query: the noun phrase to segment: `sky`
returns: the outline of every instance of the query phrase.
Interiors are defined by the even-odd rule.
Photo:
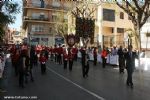
[[[19,32],[19,30],[22,25],[22,11],[20,11],[20,13],[16,15],[16,19],[14,24],[10,24],[9,26],[10,28],[14,28],[18,30]],[[20,7],[21,6],[22,6],[22,0],[13,0],[13,1],[18,3]],[[22,7],[21,8],[20,10],[22,10]]]

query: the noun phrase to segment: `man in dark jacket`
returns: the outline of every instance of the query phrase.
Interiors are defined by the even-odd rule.
[[[82,59],[81,57],[82,69],[82,73],[84,78],[88,77],[89,65],[89,58],[87,53],[86,52],[86,48],[84,47],[85,48],[81,48],[80,53],[81,51]]]
[[[128,48],[128,52],[125,54],[126,66],[128,76],[127,77],[127,81],[126,82],[127,86],[131,86],[132,89],[133,87],[132,77],[135,67],[135,58],[137,57],[136,52],[134,52],[132,51],[132,47],[131,44]]]
[[[124,53],[121,45],[120,48],[118,50],[119,62],[119,71],[120,73],[124,73],[125,62]]]
[[[24,88],[24,80],[26,69],[26,62],[25,64],[26,60],[26,54],[24,54],[21,50],[21,54],[19,58],[19,63],[18,67],[19,75],[19,86],[23,88]]]

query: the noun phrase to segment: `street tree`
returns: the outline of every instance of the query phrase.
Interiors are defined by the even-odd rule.
[[[135,35],[134,35],[137,40],[136,40],[138,43],[137,42],[137,46],[140,52],[141,49],[141,42],[140,31],[143,25],[145,24],[147,20],[150,16],[150,0],[121,0],[123,1],[119,0],[114,0],[117,5],[127,13],[132,22],[134,26]]]
[[[55,27],[55,30],[54,30],[56,34],[55,34],[64,38],[64,42],[66,43],[65,35],[68,34],[68,23],[67,20],[66,21],[65,14],[67,14],[65,12],[62,12],[61,14],[57,14],[57,17],[56,17],[56,22],[54,26]],[[64,14],[65,13],[65,14]]]
[[[101,2],[93,3],[93,1],[91,0],[76,0],[76,5],[73,9],[71,13],[73,14],[76,19],[76,34],[79,37],[81,37],[81,40],[83,44],[83,46],[87,47],[88,44],[90,40],[91,43],[95,42],[94,41],[94,32],[87,32],[87,33],[86,35],[86,30],[90,30],[87,28],[91,28],[91,30],[92,30],[96,29],[93,27],[95,27],[95,23],[93,14],[94,14],[96,10],[98,5],[100,5]],[[81,30],[80,33],[78,30]],[[77,30],[78,27],[79,29]],[[79,25],[81,26],[78,26]],[[81,27],[83,28],[80,28]]]
[[[14,23],[16,18],[15,15],[20,12],[19,8],[20,10],[19,4],[11,0],[1,0],[0,3],[0,38],[4,33],[3,27],[7,26],[9,24]]]
[[[68,26],[67,22],[58,22],[60,23],[56,23],[55,26],[55,31],[59,37],[60,36],[63,37],[65,40],[65,35],[68,34]],[[66,44],[66,39],[65,42]]]

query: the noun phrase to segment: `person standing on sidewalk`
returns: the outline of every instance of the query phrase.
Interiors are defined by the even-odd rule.
[[[97,53],[97,47],[94,47],[93,53],[94,59],[94,61],[93,65],[96,66],[97,64],[97,55],[98,51]]]
[[[5,67],[3,63],[5,63],[4,60],[3,56],[0,52],[0,93],[8,92],[5,90],[4,80],[5,76],[4,78],[4,67]]]
[[[125,55],[126,64],[127,74],[127,78],[126,85],[131,87],[132,88],[133,88],[133,84],[132,77],[135,67],[135,58],[137,58],[138,57],[135,51],[134,53],[132,50],[132,45],[129,45],[128,50],[128,51]]]
[[[105,68],[107,58],[107,54],[108,54],[105,47],[104,47],[101,53],[102,61],[102,67]]]

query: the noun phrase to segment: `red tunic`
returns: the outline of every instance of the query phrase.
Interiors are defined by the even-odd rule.
[[[50,48],[48,50],[50,55],[51,53],[52,55],[52,48]]]
[[[95,57],[97,55],[97,51],[98,50],[94,49],[93,54]]]
[[[68,59],[71,60],[75,59],[74,58],[73,52],[72,54],[71,51],[68,55]]]
[[[78,53],[78,49],[76,48],[72,48],[72,50],[73,54],[77,54]]]
[[[63,49],[64,48],[60,47],[58,49],[57,47],[58,53],[59,54],[63,54]]]
[[[106,56],[107,58],[107,51],[105,50],[103,50],[101,54],[101,56],[105,58]]]
[[[64,53],[63,55],[63,59],[66,60],[68,60],[68,54]]]
[[[47,60],[48,59],[44,56],[41,56],[39,60],[41,63],[45,63]]]
[[[63,49],[63,58],[64,60],[68,60],[68,55],[65,49]]]
[[[19,59],[20,54],[19,56],[19,54],[15,54],[12,59],[14,61],[12,62],[17,62]]]
[[[56,46],[54,49],[54,53],[57,54],[58,54],[58,48]]]

